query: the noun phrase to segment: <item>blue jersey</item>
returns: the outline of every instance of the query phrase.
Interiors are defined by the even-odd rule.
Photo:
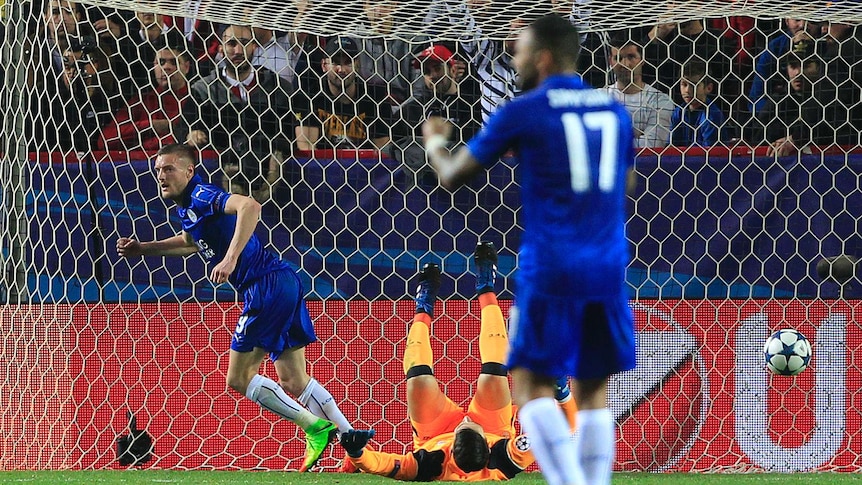
[[[475,160],[486,167],[495,163],[508,149],[513,149],[517,158],[521,189],[523,233],[519,257],[519,282],[550,295],[576,295],[581,298],[625,294],[625,269],[630,260],[624,232],[626,175],[634,160],[634,138],[631,118],[625,107],[605,92],[589,88],[576,75],[555,75],[547,78],[540,86],[499,108],[488,120],[485,126],[467,145]]]
[[[199,176],[195,175],[190,181],[183,196],[182,204],[178,205],[177,210],[182,222],[183,230],[191,236],[201,255],[206,261],[218,263],[223,260],[234,234],[237,219],[235,215],[225,214],[224,210],[227,200],[231,195],[215,185],[203,183]],[[239,256],[235,270],[229,277],[230,284],[242,292],[252,283],[268,273],[292,268],[275,254],[265,249],[257,236],[253,234]]]
[[[710,103],[705,109],[693,110],[677,106],[672,114],[668,144],[672,146],[685,147],[698,146],[706,148],[722,141],[721,127],[724,125],[725,119],[723,112],[715,103]]]

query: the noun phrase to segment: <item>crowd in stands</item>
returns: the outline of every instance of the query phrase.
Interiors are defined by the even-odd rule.
[[[429,114],[442,115],[455,125],[453,146],[468,140],[497,106],[520,94],[511,55],[517,31],[544,11],[535,8],[499,26],[494,0],[432,1],[419,34],[399,22],[403,1],[367,1],[358,29],[349,36],[320,37],[300,32],[279,32],[248,25],[223,25],[193,19],[86,6],[69,0],[43,0],[41,11],[33,13],[28,93],[33,105],[27,125],[31,151],[143,150],[152,153],[165,143],[182,142],[219,151],[226,188],[265,199],[283,175],[285,162],[304,149],[337,148],[377,149],[416,168],[424,164],[418,127]],[[622,101],[632,114],[639,148],[735,146],[769,146],[769,152],[782,156],[836,145],[848,149],[859,146],[862,124],[862,27],[848,23],[729,18],[705,19],[583,35],[582,70],[585,80]],[[458,32],[458,41],[434,41],[436,34]],[[483,32],[510,32],[503,40],[489,39]],[[562,12],[574,23],[584,21],[574,12]]]

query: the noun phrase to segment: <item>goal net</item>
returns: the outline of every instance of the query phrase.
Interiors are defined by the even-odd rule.
[[[302,432],[226,388],[227,350],[243,299],[232,287],[213,285],[200,257],[120,259],[114,249],[118,238],[163,239],[181,230],[174,209],[162,199],[151,166],[156,150],[167,143],[189,143],[199,148],[202,178],[260,201],[264,210],[256,233],[268,247],[299,268],[320,342],[306,348],[310,369],[356,427],[376,429],[374,447],[399,454],[411,449],[401,357],[414,306],[411,297],[417,271],[425,262],[438,262],[444,274],[432,339],[436,375],[452,400],[465,404],[476,384],[479,319],[470,258],[478,240],[492,240],[500,250],[498,292],[505,315],[512,304],[521,221],[516,158],[509,156],[456,192],[442,189],[427,166],[419,126],[428,115],[445,115],[454,126],[451,149],[467,141],[496,107],[519,94],[511,58],[513,40],[526,21],[553,10],[582,28],[579,70],[586,81],[624,101],[636,126],[638,191],[630,199],[627,231],[633,259],[627,275],[638,329],[638,368],[611,379],[610,403],[618,428],[616,469],[660,471],[859,471],[862,437],[854,423],[859,401],[860,286],[855,269],[859,254],[862,156],[862,1],[743,1],[381,0],[218,2],[207,0],[2,1],[2,191],[0,299],[0,469],[121,469],[116,439],[130,434],[129,415],[154,439],[149,459],[132,466],[191,469],[297,469],[304,450]],[[810,369],[795,377],[771,376],[763,366],[763,343],[773,330],[795,327],[814,344]],[[321,469],[334,472],[344,454],[336,445],[322,458]]]

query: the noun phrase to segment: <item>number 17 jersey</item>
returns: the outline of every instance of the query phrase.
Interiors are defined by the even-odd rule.
[[[634,161],[634,139],[631,118],[625,107],[605,92],[590,88],[575,75],[555,75],[546,78],[541,85],[499,108],[488,120],[483,128],[468,144],[471,154],[483,166],[490,167],[509,149],[513,150],[517,159],[523,211],[520,220],[524,228],[519,256],[519,281],[549,295],[575,295],[579,298],[606,297],[625,293],[625,269],[630,259],[624,230],[627,174]]]

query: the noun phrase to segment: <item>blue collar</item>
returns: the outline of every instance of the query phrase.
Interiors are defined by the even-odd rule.
[[[181,200],[182,202],[181,207],[187,208],[191,206],[191,194],[194,189],[198,184],[202,183],[202,179],[199,175],[195,174],[190,180],[183,192]]]

